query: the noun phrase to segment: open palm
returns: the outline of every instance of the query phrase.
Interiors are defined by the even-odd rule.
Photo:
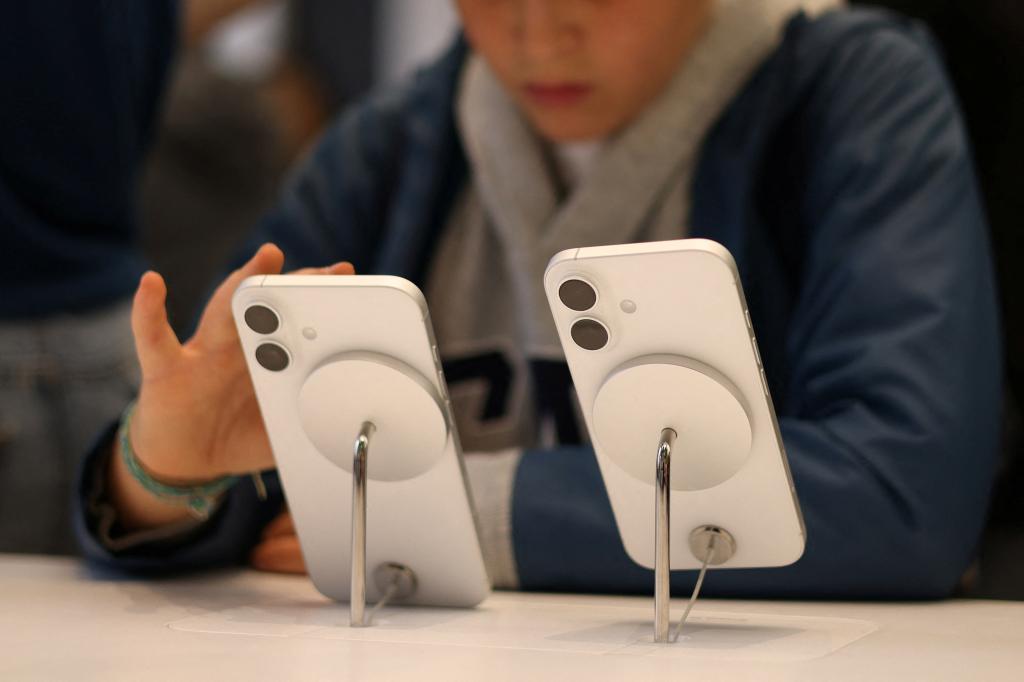
[[[165,306],[166,286],[158,273],[147,273],[141,280],[133,305],[132,326],[142,371],[142,385],[130,436],[137,456],[152,474],[167,481],[203,481],[223,475],[249,472],[273,467],[273,458],[232,316],[231,297],[246,276],[280,273],[284,256],[278,248],[268,244],[260,248],[251,260],[230,275],[219,287],[207,306],[194,336],[182,345],[168,323]],[[327,268],[302,270],[301,274],[353,274],[351,264],[340,263]]]

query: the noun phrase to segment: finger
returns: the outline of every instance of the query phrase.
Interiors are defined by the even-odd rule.
[[[131,324],[137,353],[144,377],[152,378],[160,373],[174,361],[181,349],[180,344],[168,321],[166,310],[166,286],[162,276],[151,271],[145,273],[141,278],[134,298],[131,315]]]
[[[272,538],[296,534],[294,524],[290,513],[286,511],[278,515],[264,530],[262,536],[264,540]]]
[[[202,343],[214,346],[229,342],[235,342],[237,335],[231,312],[231,299],[238,287],[247,277],[264,274],[279,274],[283,265],[284,256],[280,249],[272,244],[263,244],[251,259],[228,276],[217,289],[204,310],[195,338]]]
[[[290,275],[352,275],[356,273],[353,264],[346,262],[339,262],[329,266],[320,268],[308,267],[286,273]]]
[[[291,535],[272,538],[261,542],[253,551],[250,556],[250,562],[253,567],[259,570],[281,573],[298,574],[307,573],[297,536]]]

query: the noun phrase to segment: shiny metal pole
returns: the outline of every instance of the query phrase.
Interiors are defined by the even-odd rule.
[[[373,423],[365,422],[354,444],[352,475],[351,554],[350,611],[350,626],[363,628],[366,624],[364,618],[366,599],[366,519],[367,461],[370,438],[376,429]]]
[[[667,428],[662,431],[656,459],[655,557],[655,642],[664,643],[669,642],[670,605],[670,508],[671,486],[671,454],[678,434],[673,429]]]

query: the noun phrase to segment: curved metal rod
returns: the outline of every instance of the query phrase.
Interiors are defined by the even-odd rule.
[[[665,428],[661,434],[656,460],[655,558],[655,641],[660,643],[669,642],[670,600],[670,516],[671,476],[671,454],[678,434],[673,429]]]
[[[366,600],[366,516],[367,460],[370,439],[376,429],[373,423],[365,422],[354,444],[352,475],[351,553],[350,592],[350,626],[355,627],[363,627],[367,624],[364,619]]]

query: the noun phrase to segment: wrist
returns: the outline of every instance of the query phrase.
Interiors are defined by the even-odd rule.
[[[229,474],[229,472],[217,471],[206,461],[187,449],[169,447],[168,443],[175,440],[158,418],[150,419],[154,410],[145,408],[141,399],[127,407],[122,414],[116,437],[119,446],[118,457],[122,457],[120,447],[124,436],[122,429],[127,428],[127,442],[136,461],[155,479],[172,486],[188,486],[201,485]]]
[[[183,507],[162,500],[152,495],[135,480],[125,465],[116,434],[107,459],[107,496],[115,510],[118,525],[124,530],[131,531],[146,529],[178,522],[191,516]]]
[[[124,412],[117,435],[117,453],[125,471],[137,485],[162,502],[183,507],[198,518],[206,518],[212,512],[221,496],[235,484],[239,477],[231,475],[219,476],[201,480],[172,477],[163,478],[159,472],[141,461],[137,455],[132,444],[131,432],[135,403],[132,403]]]

